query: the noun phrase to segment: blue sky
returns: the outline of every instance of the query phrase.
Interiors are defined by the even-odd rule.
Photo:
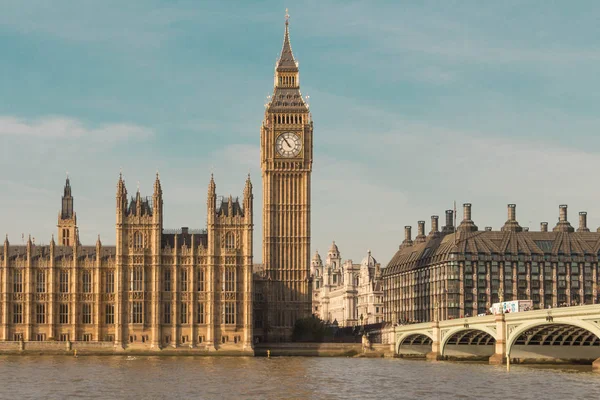
[[[259,155],[259,130],[266,96],[272,92],[274,63],[281,49],[285,8],[289,6],[292,47],[300,64],[302,93],[309,96],[315,126],[313,184],[312,247],[324,254],[335,239],[344,258],[361,259],[369,248],[385,266],[403,239],[403,227],[425,219],[427,232],[431,214],[443,215],[453,202],[472,202],[474,223],[498,229],[506,219],[506,203],[517,203],[517,217],[522,225],[538,230],[540,221],[556,222],[559,204],[569,204],[569,220],[577,226],[577,211],[586,210],[591,228],[600,226],[600,190],[595,179],[600,165],[600,46],[599,3],[592,1],[431,1],[427,2],[277,1],[87,1],[0,0],[0,188],[0,232],[6,232],[13,243],[21,243],[21,233],[31,233],[38,243],[48,243],[55,227],[66,170],[70,172],[82,242],[92,244],[99,233],[104,243],[114,244],[114,196],[120,166],[130,193],[135,192],[138,180],[143,195],[150,195],[155,172],[159,168],[164,192],[166,228],[206,226],[206,190],[213,169],[219,194],[241,195],[246,175],[250,170],[255,190],[255,261],[262,259],[261,189]]]

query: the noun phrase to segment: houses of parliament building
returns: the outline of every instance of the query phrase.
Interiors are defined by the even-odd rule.
[[[217,197],[215,182],[212,175],[208,185],[206,230],[185,229],[168,230],[163,227],[163,194],[158,172],[151,196],[144,196],[138,191],[130,198],[123,177],[119,176],[116,189],[116,246],[104,246],[99,238],[94,246],[80,244],[71,183],[67,177],[58,218],[58,235],[46,246],[35,245],[30,238],[25,245],[13,245],[6,237],[0,256],[0,342],[94,342],[117,348],[149,349],[190,348],[251,352],[256,340],[288,340],[296,320],[311,314],[310,269],[310,177],[312,169],[312,117],[300,92],[298,64],[293,56],[289,35],[289,22],[286,14],[283,47],[275,68],[274,92],[266,109],[260,133],[263,192],[263,269],[261,274],[253,274],[253,187],[248,175],[241,198]]]

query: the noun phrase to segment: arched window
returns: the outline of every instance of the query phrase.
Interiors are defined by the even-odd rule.
[[[140,232],[138,231],[134,233],[134,248],[139,249],[143,248],[143,234]]]
[[[234,249],[235,247],[235,236],[233,232],[227,232],[225,236],[225,247],[228,249]]]

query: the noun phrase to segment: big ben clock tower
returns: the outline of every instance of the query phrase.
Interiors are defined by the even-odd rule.
[[[298,64],[293,56],[289,35],[289,16],[286,9],[285,33],[282,51],[275,68],[274,92],[266,108],[264,120],[261,127],[261,163],[263,186],[263,256],[268,289],[266,320],[269,340],[286,340],[290,337],[295,321],[311,315],[310,270],[310,228],[311,178],[313,147],[313,125],[309,109],[300,92]]]

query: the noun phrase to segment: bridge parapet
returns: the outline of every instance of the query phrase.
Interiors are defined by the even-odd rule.
[[[489,362],[495,364],[505,363],[507,357],[525,358],[536,354],[547,361],[551,358],[548,345],[553,346],[579,345],[587,348],[556,349],[556,359],[580,359],[580,355],[599,358],[595,365],[600,371],[600,305],[584,305],[522,312],[447,320],[435,322],[406,325],[399,325],[394,328],[395,346],[396,354],[406,354],[406,347],[410,345],[414,354],[415,348],[421,354],[425,354],[425,346],[432,346],[426,357],[430,359],[443,359],[458,348],[463,355],[471,351],[475,357],[490,353]],[[562,339],[539,341],[549,336]],[[487,346],[485,352],[482,351],[482,345]],[[535,348],[536,344],[546,346]],[[421,347],[415,347],[415,342]]]

